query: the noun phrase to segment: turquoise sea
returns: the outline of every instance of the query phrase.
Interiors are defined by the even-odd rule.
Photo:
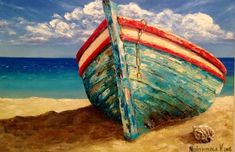
[[[59,58],[10,58],[0,57],[0,97],[15,98],[23,98],[35,96],[38,97],[61,98],[88,98],[86,96],[81,78],[78,75],[78,70],[77,65],[75,59]],[[225,85],[222,91],[221,96],[234,95],[234,58],[221,58],[220,60],[224,63],[228,71],[227,76],[227,80]]]

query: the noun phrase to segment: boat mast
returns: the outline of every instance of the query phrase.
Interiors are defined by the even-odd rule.
[[[127,64],[126,60],[125,59],[125,54],[123,46],[123,43],[120,38],[120,27],[117,20],[117,5],[109,0],[103,0],[103,7],[106,19],[107,19],[108,23],[109,34],[111,38],[112,48],[114,59],[115,64],[116,78],[118,90],[118,94],[120,110],[121,114],[122,121],[124,133],[125,138],[132,140],[138,137],[139,136],[138,129],[135,112],[133,106],[133,98],[131,94],[131,87],[128,75]]]

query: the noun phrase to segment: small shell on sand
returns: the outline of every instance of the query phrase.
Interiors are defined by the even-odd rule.
[[[193,134],[196,140],[202,143],[207,143],[213,140],[215,132],[214,131],[212,128],[206,125],[200,125],[198,126],[193,126]]]

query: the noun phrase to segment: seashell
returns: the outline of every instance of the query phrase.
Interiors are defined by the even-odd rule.
[[[196,140],[202,143],[206,143],[211,142],[214,138],[215,133],[213,129],[210,127],[206,125],[201,125],[197,126],[193,126],[193,134]]]

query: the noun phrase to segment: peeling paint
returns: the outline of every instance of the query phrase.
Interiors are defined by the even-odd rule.
[[[211,105],[213,100],[220,92],[223,86],[222,80],[202,69],[182,59],[164,52],[142,45],[138,45],[139,53],[138,65],[136,65],[136,43],[121,41],[120,36],[120,28],[118,24],[115,10],[116,8],[114,4],[108,0],[104,0],[104,8],[110,34],[112,46],[108,45],[91,63],[85,70],[82,76],[86,92],[91,103],[101,110],[109,117],[115,120],[122,122],[125,137],[131,140],[148,131],[154,126],[166,121],[178,119],[190,118],[206,111]],[[141,77],[136,76],[139,71]]]

